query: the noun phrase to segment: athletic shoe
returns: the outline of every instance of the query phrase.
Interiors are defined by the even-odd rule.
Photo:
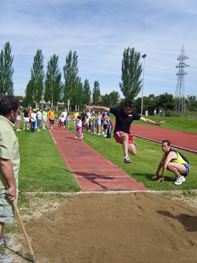
[[[7,239],[3,237],[3,240],[0,241],[0,247],[5,247],[3,246],[8,247],[13,245],[13,240],[9,239]]]
[[[180,185],[187,180],[185,178],[184,176],[180,176],[174,183],[176,185]]]
[[[124,163],[132,163],[132,162],[128,156],[124,158]]]
[[[83,137],[83,136],[81,136],[80,138],[82,141]]]
[[[0,251],[0,263],[9,263],[13,262],[13,258],[6,255],[7,254],[2,254]]]
[[[178,176],[173,177],[175,178],[171,178],[172,181],[176,181],[178,178]]]
[[[76,135],[74,138],[77,139]]]

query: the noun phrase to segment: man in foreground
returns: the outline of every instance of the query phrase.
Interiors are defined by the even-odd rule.
[[[170,143],[168,140],[163,140],[162,143],[162,149],[164,153],[164,154],[160,162],[157,170],[155,174],[152,179],[156,179],[158,177],[160,169],[163,167],[162,171],[162,175],[161,178],[156,181],[159,182],[163,181],[164,183],[164,177],[166,170],[166,169],[174,173],[175,177],[175,185],[180,185],[187,180],[184,178],[188,175],[189,171],[191,166],[190,166],[189,162],[186,157],[179,152],[171,148]]]
[[[19,151],[18,140],[13,130],[15,121],[19,110],[19,101],[13,96],[6,96],[1,99],[0,104],[0,247],[9,246],[13,244],[12,240],[5,239],[3,232],[4,227],[4,223],[13,223],[14,219],[14,209],[11,202],[17,199],[18,185],[18,175],[20,159],[19,155]],[[12,262],[13,258],[6,255],[0,252],[0,262]]]
[[[123,107],[111,108],[99,106],[87,106],[86,104],[86,108],[90,110],[93,109],[105,112],[110,112],[115,115],[116,119],[116,123],[114,133],[114,137],[117,142],[123,145],[124,159],[124,163],[131,163],[131,161],[128,155],[128,153],[135,155],[137,154],[135,143],[133,140],[133,136],[130,132],[130,127],[131,123],[135,120],[139,120],[149,124],[159,126],[164,123],[166,122],[164,121],[156,122],[147,118],[142,117],[136,113],[133,109],[134,109],[134,103],[131,101],[125,101]]]

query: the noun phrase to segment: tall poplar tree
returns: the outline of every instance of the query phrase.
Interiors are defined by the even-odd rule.
[[[47,70],[46,74],[45,85],[44,98],[46,102],[50,101],[51,102],[51,106],[57,106],[58,101],[61,99],[62,86],[61,79],[61,75],[60,71],[58,67],[58,61],[59,57],[58,56],[54,54],[50,59],[47,66]]]
[[[31,71],[31,78],[33,85],[33,97],[36,103],[39,105],[41,99],[43,94],[44,84],[44,67],[43,60],[44,62],[44,57],[42,53],[42,50],[38,49],[35,56],[34,55],[34,60],[33,65]]]
[[[90,86],[89,81],[88,79],[85,79],[83,89],[83,101],[84,105],[90,105],[91,97],[91,90]]]
[[[94,105],[98,105],[99,103],[100,97],[101,99],[100,85],[98,81],[96,81],[94,82],[93,93],[93,103]]]
[[[76,80],[76,84],[74,89],[73,89],[71,102],[72,100],[73,104],[72,107],[79,110],[80,109],[82,109],[83,105],[83,85],[81,81],[81,78],[77,76]]]
[[[128,48],[124,50],[123,54],[122,65],[122,74],[121,78],[122,82],[120,84],[120,88],[123,94],[127,100],[132,100],[137,96],[140,91],[142,87],[142,81],[140,78],[142,71],[142,65],[140,62],[140,53],[135,51],[134,47],[132,49],[128,47]]]
[[[12,64],[13,62],[13,57],[11,54],[11,47],[9,42],[8,42],[4,45],[4,49],[0,51],[0,98],[4,96],[5,95],[13,95],[13,83],[12,78],[14,71]]]
[[[72,100],[72,95],[75,90],[77,85],[78,66],[78,56],[76,51],[72,52],[71,49],[66,57],[66,63],[63,69],[65,81],[64,90],[64,95],[63,97],[65,105],[67,103],[68,103],[68,107],[69,109],[69,105],[73,105],[74,103]]]
[[[24,106],[29,106],[34,104],[33,95],[33,82],[34,81],[30,80],[27,85],[25,91],[25,96],[26,94],[25,99],[26,105]]]

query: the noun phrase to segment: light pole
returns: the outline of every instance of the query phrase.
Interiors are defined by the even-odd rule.
[[[143,55],[142,56],[142,57],[144,60],[143,75],[143,82],[142,91],[142,95],[141,108],[141,116],[143,113],[143,96],[144,84],[144,80],[145,66],[145,59],[147,55],[145,54]]]

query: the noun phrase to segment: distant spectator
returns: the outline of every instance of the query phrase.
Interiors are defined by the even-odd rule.
[[[70,113],[67,113],[66,122],[66,128],[69,129],[69,126],[71,118],[69,114]]]
[[[36,119],[37,115],[36,117],[37,113],[36,115],[36,109],[33,109],[33,112],[31,114],[31,132],[34,133],[35,131],[35,127]]]
[[[79,115],[78,111],[77,110],[76,108],[73,115],[73,124],[74,124],[73,128],[75,131],[77,123],[77,119]]]
[[[80,139],[84,138],[83,137],[82,128],[82,123],[81,118],[83,117],[79,116],[77,118],[77,127],[75,135],[75,139],[78,138],[78,131],[80,135]]]
[[[47,109],[46,107],[42,113],[43,127],[43,129],[46,129],[47,118],[48,112],[47,114]]]
[[[25,125],[27,130],[29,129],[29,112],[26,106],[25,109],[23,111],[23,130],[25,130]]]
[[[65,107],[61,115],[62,116],[63,114],[64,120],[64,129],[66,127],[66,123],[67,111]]]
[[[53,106],[49,112],[48,111],[49,120],[49,124],[50,122],[49,127],[51,129],[53,129],[55,114],[53,108]]]
[[[21,118],[21,113],[19,109],[18,114],[16,118],[17,122],[16,127],[16,131],[22,131],[20,130]]]
[[[37,131],[40,131],[40,128],[42,117],[41,109],[40,108],[37,112]]]

